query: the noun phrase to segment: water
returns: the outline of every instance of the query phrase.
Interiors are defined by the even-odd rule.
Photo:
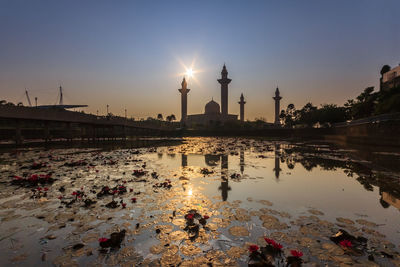
[[[198,266],[204,263],[247,266],[249,258],[248,248],[250,244],[266,245],[263,236],[271,237],[283,245],[283,253],[287,257],[292,249],[303,251],[303,265],[352,263],[367,266],[376,263],[383,266],[396,266],[400,261],[400,154],[395,151],[384,151],[380,149],[339,147],[313,142],[299,143],[233,138],[188,138],[182,143],[173,143],[156,147],[147,142],[144,148],[125,148],[121,145],[104,148],[25,149],[16,153],[5,152],[1,155],[0,214],[2,219],[0,233],[0,266],[13,264],[25,266],[42,265],[110,265],[127,266],[131,264],[151,266],[173,264]],[[49,188],[45,196],[34,187],[28,188],[9,184],[14,175],[23,176],[50,173],[56,180],[52,185],[38,185]],[[328,239],[340,229],[344,229],[352,235],[368,238],[367,246],[359,253],[343,248]],[[188,239],[185,216],[192,209],[209,217],[206,230],[202,229],[193,242]],[[123,228],[128,232],[119,250],[100,252],[98,238],[105,237]],[[97,199],[96,195],[103,186],[113,187],[117,185],[127,187],[127,192],[113,198],[126,204],[126,208],[119,207],[112,209],[103,206],[112,201],[113,195]],[[84,197],[98,202],[85,208],[81,198],[67,207],[66,203],[76,198],[71,194],[78,191],[86,192]],[[45,167],[35,170],[31,169],[33,162],[47,163]],[[139,177],[132,175],[135,170],[143,170],[147,173]],[[79,160],[85,164],[72,167],[65,165]],[[165,188],[158,185],[169,180],[172,188]],[[82,249],[72,249],[75,244],[84,244]],[[368,255],[373,255],[376,262],[368,261]],[[131,197],[138,199],[132,204]],[[64,192],[58,191],[62,187],[66,188]]]

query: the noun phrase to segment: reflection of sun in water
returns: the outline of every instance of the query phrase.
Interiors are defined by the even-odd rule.
[[[190,68],[186,70],[186,76],[191,78],[191,76],[192,78],[194,73],[192,68]]]

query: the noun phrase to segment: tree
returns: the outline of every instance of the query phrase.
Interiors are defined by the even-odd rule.
[[[374,89],[374,87],[368,87],[358,96],[357,96],[355,100],[348,100],[348,102],[344,106],[350,109],[350,115],[352,119],[358,119],[368,117],[374,115],[375,107],[379,94],[377,93],[373,93]]]
[[[283,115],[283,122],[285,126],[289,127],[293,127],[294,123],[295,124],[297,113],[298,113],[294,105],[292,103],[287,106],[286,111],[283,111],[282,109]]]
[[[159,120],[163,120],[163,116],[160,112],[157,116],[158,121]]]
[[[176,115],[172,114],[168,116],[167,115],[166,120],[169,122],[176,120],[175,116]]]
[[[387,72],[391,70],[391,67],[388,65],[384,65],[381,69],[380,74],[382,75]]]
[[[375,114],[380,114],[396,112],[400,112],[400,86],[396,87],[394,87],[387,90],[381,91],[380,90],[379,95],[377,98],[377,103],[375,107]]]
[[[305,124],[310,127],[314,125],[314,124],[318,122],[316,114],[317,115],[316,110],[317,112],[317,107],[313,106],[311,102],[308,102],[302,109],[297,112],[296,117],[296,121],[300,124]]]
[[[348,115],[347,111],[345,107],[338,107],[337,105],[333,104],[323,104],[317,111],[317,121],[322,125],[329,123],[329,124],[341,122],[345,121],[348,119]]]

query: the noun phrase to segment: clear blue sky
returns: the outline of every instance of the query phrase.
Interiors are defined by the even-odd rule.
[[[379,70],[385,63],[396,67],[400,62],[400,0],[373,1],[362,0],[342,1],[103,1],[80,1],[0,0],[0,98],[14,102],[25,101],[23,88],[28,88],[32,99],[37,95],[40,104],[55,104],[58,92],[57,87],[61,84],[65,91],[65,104],[85,103],[90,106],[86,111],[104,113],[108,103],[112,113],[122,115],[127,107],[128,114],[137,117],[155,116],[159,113],[180,115],[180,96],[178,90],[182,77],[177,74],[185,71],[179,62],[189,65],[195,59],[194,70],[203,70],[195,75],[197,82],[189,79],[189,114],[204,112],[204,104],[213,97],[220,103],[220,89],[217,81],[222,65],[226,63],[232,82],[229,89],[229,113],[238,114],[239,108],[237,102],[242,91],[246,99],[246,118],[265,117],[269,121],[273,120],[273,92],[278,84],[283,97],[282,108],[293,102],[298,109],[308,101],[316,105],[327,103],[343,104],[346,100],[357,96],[366,86],[378,86]]]

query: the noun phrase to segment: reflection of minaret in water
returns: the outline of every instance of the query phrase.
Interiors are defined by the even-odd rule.
[[[278,151],[280,149],[280,145],[279,144],[275,144],[275,168],[272,170],[275,171],[275,175],[276,179],[279,179],[279,175],[281,170],[280,167],[280,157]]]
[[[242,147],[240,147],[240,170],[242,175],[243,175],[244,169],[244,164],[245,166],[244,159],[244,148]]]
[[[181,154],[181,164],[182,168],[187,167],[187,155],[185,154]]]
[[[223,201],[226,201],[228,197],[228,191],[231,190],[228,183],[228,179],[227,174],[228,176],[228,155],[221,155],[221,185],[219,188],[220,191],[221,189],[221,196]]]

